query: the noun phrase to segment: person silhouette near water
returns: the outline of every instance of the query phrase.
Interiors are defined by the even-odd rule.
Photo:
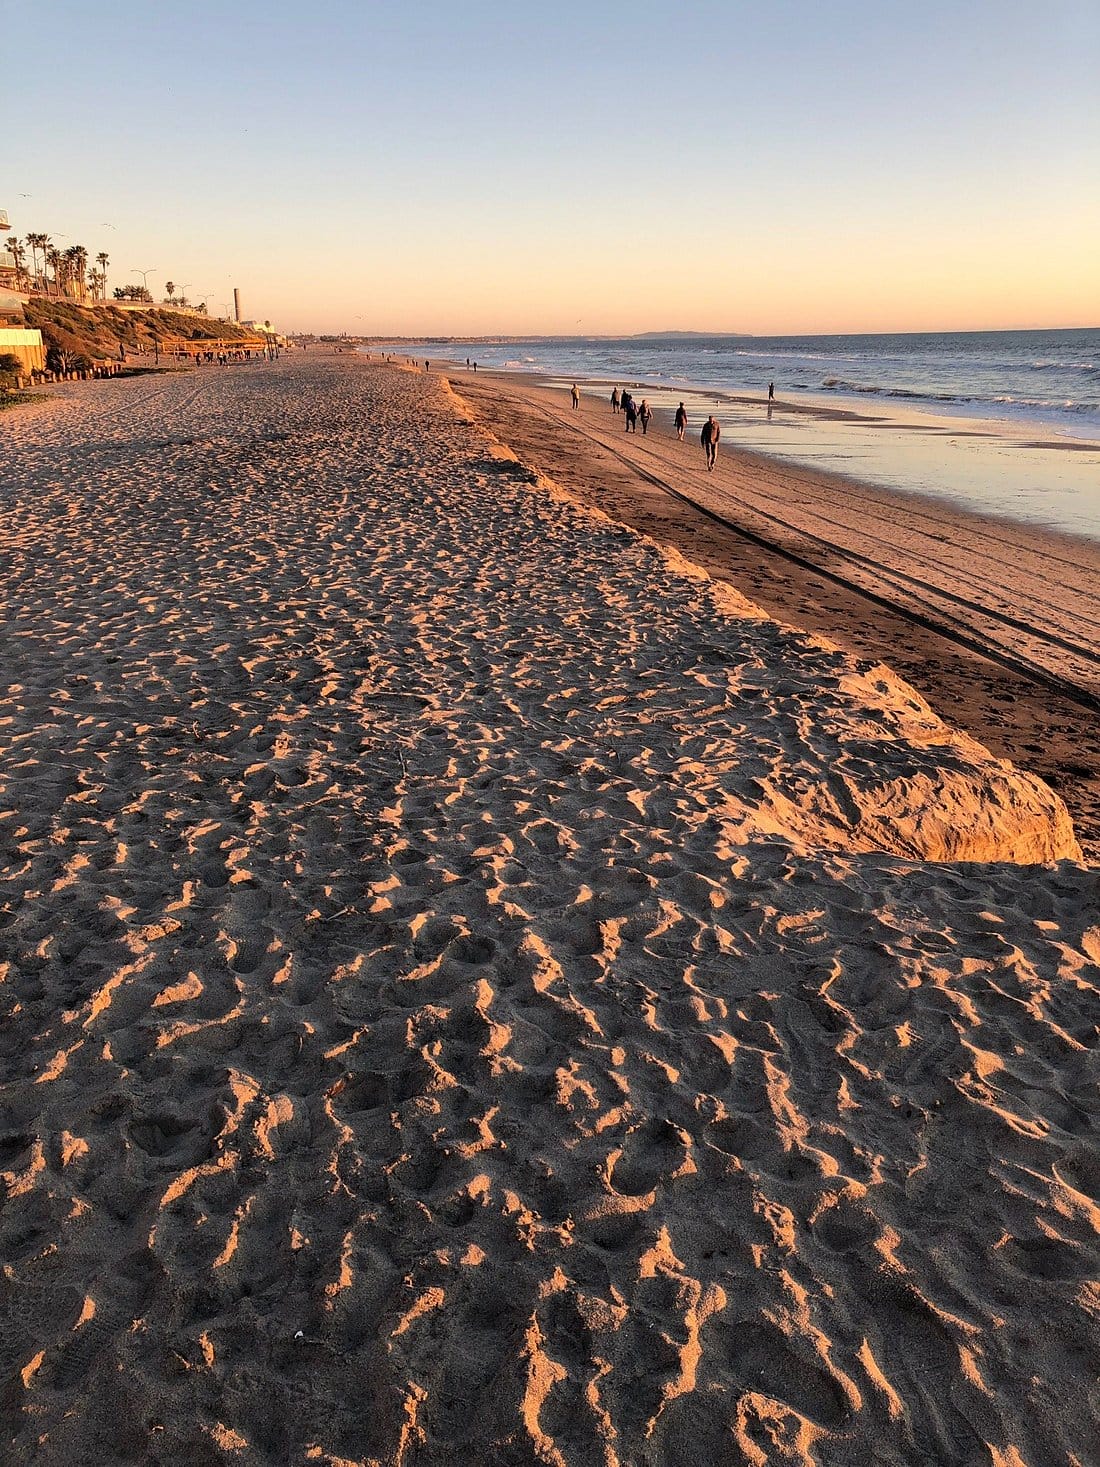
[[[681,401],[675,415],[674,419],[678,440],[683,443],[687,422],[687,415],[684,403]]]
[[[573,383],[571,390],[572,410],[576,410],[579,408],[580,396],[576,383]]]
[[[708,471],[712,471],[716,461],[718,444],[720,437],[720,426],[714,416],[710,415],[702,428],[700,440],[706,454]]]
[[[617,385],[612,391],[610,399],[613,414],[617,414],[620,410],[620,393]]]
[[[630,393],[625,393],[622,399],[622,409],[626,417],[625,432],[637,432],[637,407]]]
[[[768,388],[768,402],[770,403],[774,402],[774,382],[770,382]]]
[[[643,399],[639,409],[639,417],[642,424],[643,435],[647,435],[648,424],[652,415],[647,399]]]

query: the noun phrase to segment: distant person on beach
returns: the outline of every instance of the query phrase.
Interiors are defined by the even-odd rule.
[[[580,396],[576,383],[573,383],[571,390],[572,410],[576,410],[579,408]]]
[[[425,360],[424,365],[424,369],[426,373],[429,371],[430,366],[430,362],[427,360]]]
[[[620,410],[620,393],[616,385],[611,394],[610,400],[613,414],[617,414]]]
[[[684,403],[681,401],[675,415],[675,424],[678,440],[683,442],[687,423],[687,415]]]
[[[720,437],[720,426],[714,416],[710,415],[702,428],[700,440],[706,454],[708,471],[712,471],[716,461],[718,444]]]
[[[643,399],[639,409],[639,417],[642,425],[643,435],[647,435],[648,424],[652,415],[647,399]]]
[[[774,382],[770,382],[768,388],[768,399],[769,403],[774,402]]]
[[[626,417],[625,431],[636,433],[638,411],[632,395],[625,393],[622,399],[622,409]]]
[[[476,361],[476,359],[473,363],[473,370],[475,374],[478,369],[478,365]]]

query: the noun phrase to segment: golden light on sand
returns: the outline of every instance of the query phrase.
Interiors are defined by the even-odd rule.
[[[4,907],[0,1251],[12,1319],[5,1425],[17,1456],[64,1461],[447,1462],[666,1463],[966,1460],[976,1451],[1003,1467],[1090,1455],[1099,1423],[1084,1383],[1095,1354],[1094,1256],[1100,1171],[1089,1143],[1100,942],[1096,884],[1058,794],[956,729],[883,663],[778,621],[675,545],[674,500],[655,483],[673,462],[694,493],[740,493],[746,515],[791,501],[791,542],[839,516],[836,483],[752,473],[731,454],[713,476],[667,431],[613,455],[604,401],[578,409],[573,494],[502,448],[483,424],[495,412],[548,455],[572,411],[495,388],[318,352],[276,363],[76,385],[11,417],[3,569],[11,658],[0,717]],[[1052,538],[867,495],[848,511],[853,536],[892,536],[891,574],[926,572],[920,595],[956,594],[999,558],[1014,565],[1014,647],[1081,605],[1096,576]],[[621,491],[663,541],[598,512]]]

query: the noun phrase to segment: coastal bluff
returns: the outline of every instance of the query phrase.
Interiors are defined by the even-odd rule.
[[[1099,1436],[1096,1268],[1100,887],[1056,794],[951,729],[891,671],[781,623],[650,540],[573,502],[481,431],[439,377],[312,352],[283,360],[70,387],[5,417],[0,439],[5,657],[0,699],[0,1252],[3,1256],[0,1439],[13,1460],[416,1467],[472,1462],[591,1467],[855,1467],[953,1461],[1024,1467],[1089,1461]]]

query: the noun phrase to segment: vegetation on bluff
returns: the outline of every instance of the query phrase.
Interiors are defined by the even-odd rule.
[[[153,351],[156,345],[172,337],[188,340],[254,340],[254,333],[237,325],[201,316],[158,309],[143,311],[124,310],[107,305],[89,309],[64,300],[33,298],[23,306],[25,326],[41,330],[47,353],[65,359],[64,369],[79,369],[98,361],[117,361],[122,353]]]

